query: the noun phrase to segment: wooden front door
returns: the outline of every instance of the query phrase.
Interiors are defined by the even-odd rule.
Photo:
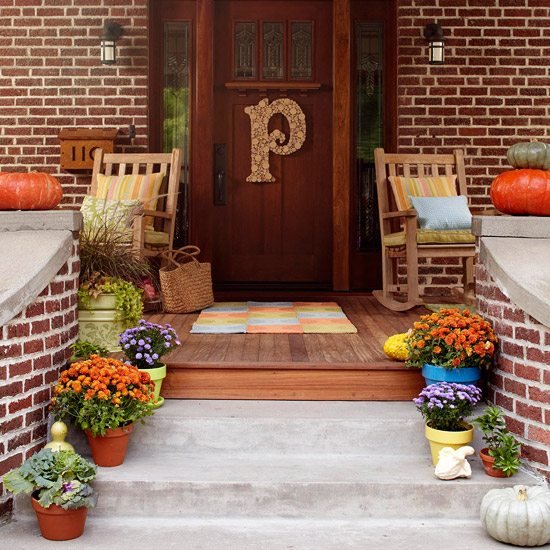
[[[256,284],[274,287],[330,288],[332,269],[332,15],[332,3],[327,1],[269,1],[223,0],[214,3],[214,198],[209,215],[213,225],[212,265],[215,282],[227,286]],[[269,171],[276,181],[246,181],[251,174],[251,117],[244,110],[266,99],[268,104],[283,98],[293,100],[305,115],[306,137],[300,149],[288,155],[268,153]],[[278,129],[285,133],[287,145],[292,131],[291,120],[277,112],[269,119],[268,132]]]

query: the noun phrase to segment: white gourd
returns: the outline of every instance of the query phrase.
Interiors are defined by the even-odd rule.
[[[542,486],[524,486],[518,485],[513,487],[490,490],[483,498],[480,511],[481,521],[490,536],[499,541],[519,546],[540,546],[550,543],[550,490]]]

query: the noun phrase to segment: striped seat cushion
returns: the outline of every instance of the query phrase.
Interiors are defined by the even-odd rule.
[[[97,188],[96,197],[99,198],[113,200],[122,200],[139,199],[143,204],[145,209],[154,210],[156,209],[164,174],[159,172],[146,175],[107,176],[103,174],[97,174]],[[145,227],[152,227],[153,223],[153,218],[149,216],[144,219]]]
[[[419,229],[417,232],[417,244],[475,244],[475,237],[470,230],[427,230]],[[406,241],[405,232],[401,231],[383,236],[383,243],[385,247],[397,247],[404,246]]]
[[[410,178],[399,176],[390,176],[389,179],[391,185],[398,210],[403,211],[411,209],[412,207],[411,201],[409,196],[422,197],[448,197],[457,195],[456,186],[456,175],[448,176]]]

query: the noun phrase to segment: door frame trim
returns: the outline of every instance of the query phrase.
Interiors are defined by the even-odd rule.
[[[349,290],[350,284],[350,271],[349,267],[350,247],[350,213],[351,191],[351,83],[351,5],[350,0],[333,0],[333,117],[332,130],[333,134],[332,153],[333,215],[332,219],[333,239],[332,251],[333,273],[332,290]],[[347,60],[347,63],[340,60]]]
[[[351,216],[351,194],[353,190],[352,173],[353,77],[351,59],[353,34],[351,11],[351,0],[333,0],[333,48],[332,179],[332,289],[337,292],[350,290]],[[213,247],[213,225],[208,206],[213,200],[213,188],[214,70],[213,61],[215,0],[196,0],[194,63],[195,75],[193,79],[190,166],[193,177],[189,187],[189,239],[200,246],[205,258],[211,259]],[[154,117],[159,115],[160,98],[158,61],[153,47],[149,49],[149,109],[148,142],[152,148],[160,147],[159,137],[152,134],[160,128],[160,124],[154,122]],[[154,0],[149,0],[148,7],[150,44],[161,39],[158,35],[158,20],[151,6]],[[396,143],[396,121],[387,127],[391,143]],[[397,1],[391,0],[392,18],[396,25]],[[396,51],[392,48],[391,56],[396,60]],[[396,90],[392,101],[397,102]],[[348,62],[336,62],[343,59]],[[199,128],[200,132],[192,131]]]

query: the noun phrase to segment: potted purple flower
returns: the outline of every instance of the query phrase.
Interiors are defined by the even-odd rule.
[[[477,386],[445,382],[425,386],[417,398],[413,400],[426,422],[425,434],[430,444],[433,464],[437,464],[439,457],[439,451],[444,447],[451,447],[457,449],[471,442],[473,438],[474,428],[465,422],[465,418],[471,415],[475,407],[482,398],[482,392]]]
[[[166,376],[166,365],[162,362],[161,358],[181,344],[175,331],[169,324],[163,325],[152,323],[142,319],[138,322],[138,326],[128,329],[121,334],[119,344],[129,363],[135,366],[141,371],[147,372],[155,384],[155,393],[156,409],[164,404],[164,398],[160,396],[160,392],[163,380]]]

